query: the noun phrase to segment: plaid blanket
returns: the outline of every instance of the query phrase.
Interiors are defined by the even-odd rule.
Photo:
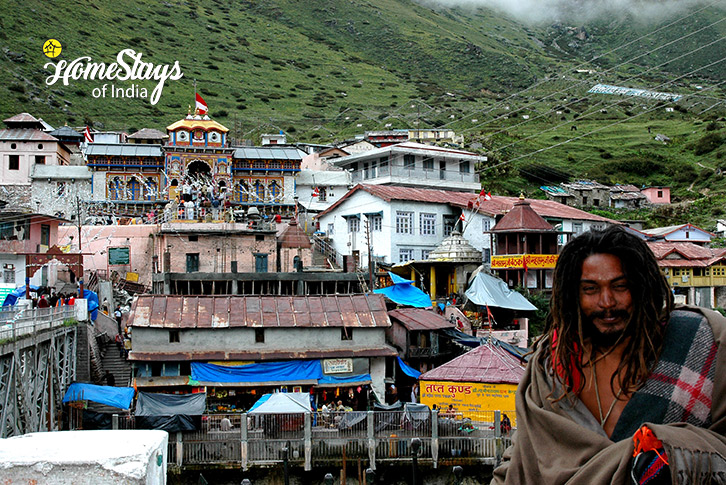
[[[682,422],[705,428],[711,425],[711,409],[716,358],[718,348],[710,325],[703,315],[691,311],[677,310],[672,313],[666,332],[663,349],[658,363],[646,382],[631,398],[621,415],[611,437],[613,441],[630,438],[644,422],[660,423],[664,424]]]

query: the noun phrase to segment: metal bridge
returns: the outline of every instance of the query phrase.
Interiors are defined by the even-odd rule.
[[[13,307],[0,310],[0,439],[32,432],[59,430],[63,395],[72,381],[76,379],[76,350],[79,332],[74,306],[34,309]]]

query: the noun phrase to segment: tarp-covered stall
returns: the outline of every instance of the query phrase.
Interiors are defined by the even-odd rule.
[[[192,431],[200,428],[202,414],[204,414],[206,402],[206,393],[185,394],[181,395],[139,392],[135,411],[137,428],[144,429],[158,429],[170,432],[177,431]]]

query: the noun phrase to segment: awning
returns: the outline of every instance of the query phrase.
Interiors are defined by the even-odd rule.
[[[361,374],[345,377],[340,377],[325,375],[319,380],[317,387],[335,387],[354,386],[370,384],[372,380],[370,374]]]
[[[519,293],[510,289],[504,281],[486,273],[480,272],[475,278],[465,293],[466,297],[474,303],[478,305],[519,310],[534,311],[538,309]]]
[[[389,271],[389,274],[394,284],[388,287],[374,290],[375,294],[382,294],[396,303],[403,305],[407,305],[419,308],[426,308],[431,307],[431,298],[421,290],[412,285],[413,281],[405,279]]]
[[[399,357],[397,357],[397,359],[402,371],[407,375],[416,379],[422,374],[418,371],[409,366]]]
[[[135,393],[134,388],[128,387],[117,387],[78,383],[72,383],[66,393],[62,402],[67,403],[73,401],[86,400],[122,409],[129,409]]]
[[[221,366],[213,364],[195,362],[191,362],[191,380],[199,382],[232,383],[251,383],[257,385],[267,384],[271,385],[284,384],[289,385],[315,383],[323,376],[321,362],[317,360],[294,360],[282,362],[266,362],[241,366]],[[191,385],[199,385],[194,382],[190,382]]]

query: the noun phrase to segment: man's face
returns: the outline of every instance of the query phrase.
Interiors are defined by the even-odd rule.
[[[580,285],[580,305],[584,320],[590,324],[586,330],[592,337],[594,345],[600,344],[599,339],[613,343],[622,334],[630,318],[633,308],[632,299],[629,284],[622,268],[620,258],[610,254],[601,253],[589,256],[583,261]]]

